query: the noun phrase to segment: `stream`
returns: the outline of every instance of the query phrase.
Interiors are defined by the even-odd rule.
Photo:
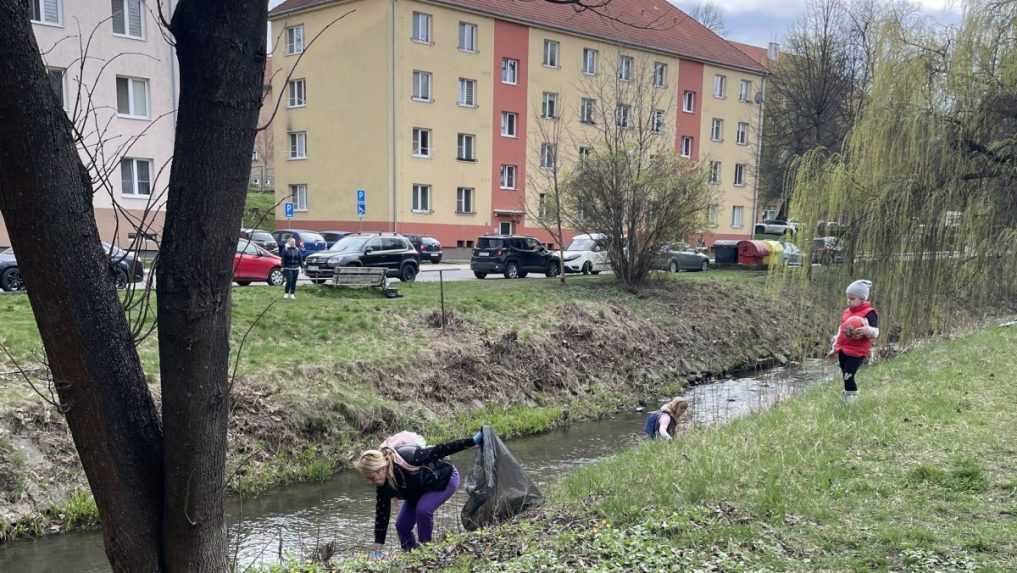
[[[241,572],[251,564],[270,564],[286,558],[308,557],[318,545],[333,542],[339,556],[367,548],[373,542],[374,488],[353,471],[338,473],[329,481],[286,486],[253,499],[228,498],[226,508],[230,542],[230,558]],[[510,449],[529,474],[542,488],[572,469],[605,458],[640,441],[645,413],[632,411],[594,422],[576,423],[564,429],[508,442]],[[832,374],[831,368],[816,360],[798,368],[773,368],[749,376],[725,379],[691,388],[684,395],[692,401],[683,423],[686,427],[716,424],[763,410]],[[105,573],[110,571],[99,530],[49,536],[0,546],[0,571],[44,573]],[[435,517],[435,538],[445,531],[460,531],[458,516],[466,496],[462,487]],[[450,458],[464,476],[472,467],[475,451],[471,449]],[[393,529],[397,508],[394,502],[386,550],[398,551],[398,539]]]

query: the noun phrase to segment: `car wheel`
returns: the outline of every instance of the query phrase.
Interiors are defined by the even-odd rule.
[[[504,273],[504,277],[508,279],[514,279],[519,277],[519,271],[518,266],[516,262],[510,262],[506,264],[506,269]]]
[[[595,276],[599,275],[601,272],[602,271],[594,270],[590,272],[592,273],[591,274]]]
[[[549,278],[558,276],[560,272],[560,262],[553,260],[549,263],[544,275]]]
[[[487,275],[487,273],[478,272],[474,272],[475,277],[478,279],[485,279]]]
[[[526,278],[528,275],[528,273],[523,271],[520,271],[518,274],[518,278]]]
[[[318,285],[324,284],[326,282],[325,279],[312,279],[312,283]]]
[[[675,261],[671,261],[669,266],[669,270],[670,272],[675,273],[679,271],[679,267],[677,262]]]
[[[706,260],[702,261],[699,271],[703,272],[707,272],[709,269],[709,262]]]
[[[399,277],[402,282],[413,282],[417,274],[417,269],[415,265],[411,263],[403,265],[400,272],[400,277]]]
[[[16,267],[12,267],[5,270],[0,276],[0,287],[5,291],[20,291],[24,289],[24,282],[20,270]]]
[[[127,272],[122,268],[118,267],[114,273],[114,278],[115,288],[119,290],[122,289],[126,289],[130,281]]]
[[[590,262],[586,262],[583,266],[581,271],[583,275],[589,275],[592,271],[592,266]]]
[[[439,264],[441,261],[441,256],[434,258],[431,259],[431,263],[434,264]]]
[[[274,267],[276,268],[272,268],[267,279],[267,283],[271,286],[282,286],[285,281],[285,275],[279,267]]]
[[[251,283],[251,281],[239,281],[239,280],[235,282],[240,286],[249,286]]]

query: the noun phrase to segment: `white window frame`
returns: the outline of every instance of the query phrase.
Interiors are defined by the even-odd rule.
[[[433,102],[433,78],[432,73],[427,71],[414,69],[412,73],[412,79],[411,100],[419,102]],[[418,89],[426,86],[426,96],[422,95],[417,95]],[[418,91],[424,92],[423,88]]]
[[[111,27],[114,27],[113,36],[138,40],[145,40],[145,4],[144,0],[139,0],[140,20],[140,25],[141,29],[138,35],[134,35],[130,33],[129,10],[129,4],[130,0],[115,0],[121,5],[122,9],[124,28],[124,32],[116,32],[115,27],[115,20],[111,19]]]
[[[515,112],[503,111],[501,114],[501,135],[505,137],[518,138],[518,114]],[[511,130],[506,128],[511,127]]]
[[[151,92],[149,79],[130,76],[118,76],[116,76],[116,82],[122,79],[127,81],[128,91],[128,105],[129,109],[127,113],[120,112],[118,100],[117,104],[117,116],[121,118],[130,119],[142,119],[146,120],[151,118]],[[136,82],[144,85],[145,91],[145,103],[146,107],[145,114],[137,114],[135,108],[135,97]],[[119,90],[117,86],[117,94]]]
[[[580,105],[580,122],[586,124],[592,125],[596,123],[595,118],[595,113],[596,99],[587,97],[582,97]]]
[[[458,50],[465,53],[478,53],[478,42],[479,30],[477,24],[460,20],[459,25]]]
[[[30,21],[34,24],[57,27],[63,27],[63,0],[56,0],[56,21],[50,21],[46,19],[45,4],[45,0],[31,0],[33,4],[30,8],[30,10],[37,4],[39,8],[40,20],[33,19],[30,12]]]
[[[411,211],[415,213],[432,213],[431,202],[431,192],[432,186],[428,184],[422,184],[414,183],[412,186]]]
[[[306,79],[301,78],[299,79],[294,79],[288,82],[288,108],[300,108],[306,106]],[[299,86],[299,90],[295,89]],[[295,95],[299,95],[299,97],[295,97]]]
[[[734,180],[733,185],[737,187],[745,187],[745,172],[746,164],[736,163],[735,166],[734,176]]]
[[[305,160],[308,156],[307,150],[308,144],[308,135],[306,130],[289,131],[287,139],[289,150],[287,156],[290,161],[300,160]],[[304,143],[301,150],[301,140]]]
[[[654,62],[653,86],[657,88],[667,88],[667,64],[662,62]]]
[[[502,164],[500,167],[500,175],[499,188],[506,190],[516,190],[517,186],[518,166],[513,164]]]
[[[457,161],[476,162],[477,160],[476,149],[476,141],[477,139],[475,134],[461,133],[457,133]]]
[[[588,159],[592,152],[592,147],[587,145],[579,145],[578,147],[577,156],[579,163],[583,163]]]
[[[741,145],[748,145],[748,141],[747,137],[748,135],[749,123],[745,122],[738,122],[736,130],[736,144]]]
[[[513,235],[513,223],[510,221],[500,221],[499,226],[499,234],[506,235]],[[505,229],[507,224],[507,230]]]
[[[711,141],[716,142],[723,142],[723,120],[719,118],[712,118],[711,123]]]
[[[556,149],[556,145],[544,142],[540,147],[540,167],[544,169],[550,169],[554,168]]]
[[[146,158],[125,157],[121,159],[121,195],[132,197],[150,197],[153,189],[154,163],[152,159]],[[148,164],[148,171],[149,175],[148,186],[148,193],[140,193],[138,185],[139,183],[137,164],[144,163]],[[123,189],[122,166],[125,161],[131,162],[132,178],[130,191]]]
[[[432,131],[427,128],[414,127],[412,130],[412,156],[418,158],[430,158],[432,154],[433,141],[432,136]],[[422,140],[426,137],[426,146]]]
[[[471,215],[476,213],[475,208],[475,188],[469,187],[463,187],[461,186],[457,188],[456,214],[465,215]]]
[[[588,75],[595,75],[598,73],[599,55],[599,50],[592,48],[583,48],[582,57],[582,64],[581,69],[583,74]]]
[[[739,86],[739,102],[747,103],[751,101],[751,94],[752,84],[751,80],[741,79]]]
[[[686,158],[691,158],[693,152],[694,140],[693,136],[681,136],[681,143],[680,156]]]
[[[541,107],[541,117],[545,119],[555,119],[559,117],[558,100],[558,93],[554,92],[543,92]]]
[[[634,60],[633,57],[626,55],[619,55],[618,72],[618,79],[622,81],[632,81],[632,68],[634,64]]]
[[[719,99],[726,99],[726,75],[716,74],[714,77],[714,98]]]
[[[422,12],[412,11],[411,32],[411,41],[418,43],[428,45],[432,45],[432,31],[433,19],[431,14]],[[425,24],[421,27],[417,26],[421,20]]]
[[[508,85],[518,85],[519,64],[519,60],[512,58],[502,58],[501,71],[501,83]]]
[[[543,65],[548,68],[555,69],[560,69],[560,42],[549,39],[544,39],[543,60]]]
[[[683,97],[682,102],[683,112],[688,113],[695,113],[695,100],[696,92],[692,90],[685,90],[683,93]]]
[[[629,104],[622,104],[620,103],[616,105],[616,126],[623,128],[632,128],[632,106]]]
[[[302,25],[291,26],[286,28],[287,55],[297,55],[302,54],[305,48],[304,37],[304,26]]]
[[[477,108],[477,90],[478,84],[477,80],[465,78],[459,78],[457,103],[458,107]]]
[[[708,183],[714,185],[719,185],[720,183],[722,172],[722,162],[718,161],[710,161],[709,166]]]
[[[666,126],[666,111],[658,109],[651,112],[651,132],[655,134],[659,134],[663,133]]]
[[[719,204],[709,204],[707,211],[707,224],[712,227],[715,227],[719,225]]]
[[[731,221],[731,228],[739,229],[744,227],[744,207],[739,205],[737,206],[732,206]]]
[[[309,210],[309,199],[308,186],[306,183],[290,184],[289,186],[290,196],[294,204],[295,211],[305,212]]]

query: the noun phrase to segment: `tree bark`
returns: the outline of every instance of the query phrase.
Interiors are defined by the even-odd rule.
[[[251,157],[262,99],[262,82],[266,56],[267,3],[263,0],[193,0],[180,2],[170,25],[176,42],[181,81],[174,160],[171,170],[164,238],[157,275],[161,383],[165,434],[164,465],[166,489],[163,529],[167,571],[222,571],[226,569],[226,534],[223,514],[226,438],[229,407],[229,346],[232,268],[246,194]]]
[[[0,0],[0,142],[0,206],[25,282],[60,401],[103,522],[105,550],[115,571],[158,571],[160,567],[160,518],[162,511],[162,448],[160,423],[125,316],[110,275],[110,264],[100,244],[92,207],[92,189],[89,176],[76,151],[69,121],[50,87],[33,32],[26,0]]]

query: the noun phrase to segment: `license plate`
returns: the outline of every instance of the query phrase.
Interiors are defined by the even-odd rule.
[[[307,266],[308,270],[316,271],[318,270],[318,266],[312,265]]]
[[[489,256],[489,253],[487,252],[479,252],[478,255],[480,257],[485,257]]]

